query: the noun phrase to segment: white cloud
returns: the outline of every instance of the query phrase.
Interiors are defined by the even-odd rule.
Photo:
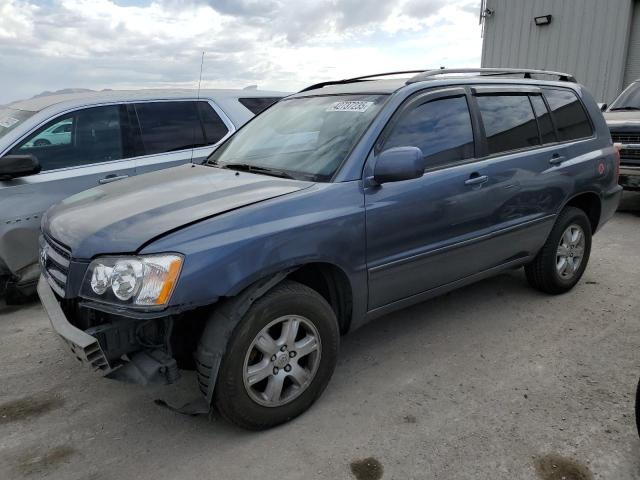
[[[381,2],[356,0],[126,0],[0,0],[0,103],[31,96],[41,91],[72,87],[97,88],[145,88],[175,86],[190,87],[196,86],[201,52],[206,51],[203,84],[207,87],[241,87],[257,83],[260,88],[295,90],[319,81],[384,71],[440,66],[479,66],[481,42],[476,16],[471,8],[474,0],[400,0]]]

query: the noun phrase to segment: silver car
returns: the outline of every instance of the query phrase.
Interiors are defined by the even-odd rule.
[[[37,258],[40,217],[47,208],[69,196],[98,185],[188,162],[201,162],[225,139],[256,114],[285,95],[279,92],[252,90],[205,90],[198,92],[191,90],[142,90],[138,91],[110,91],[54,95],[27,100],[0,107],[0,293],[6,285],[7,300],[11,302],[30,293],[39,275]]]

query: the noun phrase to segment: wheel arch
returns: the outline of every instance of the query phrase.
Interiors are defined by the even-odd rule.
[[[353,294],[350,280],[346,273],[341,268],[334,264],[322,262],[314,262],[300,266],[286,276],[288,278],[298,282],[311,288],[320,294],[329,304],[335,313],[341,333],[346,333],[350,327],[353,308]]]
[[[599,225],[602,211],[602,208],[600,195],[592,191],[588,191],[586,192],[582,192],[573,196],[566,201],[561,210],[568,206],[571,206],[583,210],[588,217],[591,227],[592,234],[595,233]]]
[[[250,282],[248,279],[231,289],[229,295],[219,300],[213,307],[212,313],[205,326],[201,336],[195,356],[198,381],[200,389],[210,405],[212,399],[219,368],[231,335],[253,303],[285,279],[291,279],[312,288],[325,298],[336,314],[341,333],[347,332],[350,325],[353,301],[351,280],[345,271],[334,263],[317,261],[288,266],[276,271],[271,271]]]
[[[269,289],[286,278],[296,281],[309,287],[318,292],[331,306],[338,320],[341,333],[346,333],[350,328],[353,309],[353,284],[352,280],[345,270],[334,262],[314,259],[309,261],[290,263],[277,267],[273,267],[264,273],[257,272],[248,277],[230,289],[225,299],[233,298],[255,285],[278,276],[277,282],[270,284]]]

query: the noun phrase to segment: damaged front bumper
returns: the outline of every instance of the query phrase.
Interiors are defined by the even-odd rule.
[[[132,383],[145,384],[168,384],[175,383],[180,375],[175,359],[159,348],[142,348],[114,358],[106,345],[101,344],[99,337],[106,343],[107,338],[135,337],[135,328],[131,324],[129,328],[124,329],[121,322],[115,322],[111,324],[101,325],[96,337],[91,335],[73,325],[67,318],[57,298],[45,277],[41,276],[38,282],[37,291],[44,309],[50,320],[53,329],[63,341],[64,344],[79,361],[88,365],[95,371],[107,377]],[[135,318],[130,322],[136,322]]]

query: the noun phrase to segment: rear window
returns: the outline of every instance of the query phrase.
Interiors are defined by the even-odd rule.
[[[552,114],[557,131],[559,141],[566,141],[589,137],[593,134],[590,122],[586,113],[581,103],[576,94],[572,91],[564,89],[557,89],[545,88],[543,91]]]
[[[478,96],[477,100],[487,139],[488,153],[492,154],[539,145],[540,141],[536,120],[528,96],[524,95],[486,95]]]
[[[175,101],[173,102],[156,102],[140,103],[135,105],[140,125],[146,155],[175,151],[197,147],[205,144],[203,129],[200,123],[199,114],[194,101]]]
[[[255,116],[270,106],[275,103],[281,98],[277,97],[251,97],[249,98],[239,98],[239,102],[246,108],[251,111]]]

